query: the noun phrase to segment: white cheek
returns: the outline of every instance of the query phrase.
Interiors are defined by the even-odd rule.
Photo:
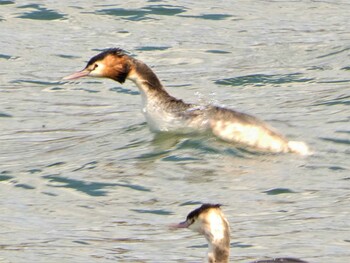
[[[103,64],[98,64],[98,66],[92,71],[91,71],[89,75],[93,77],[103,77],[103,74],[105,67]]]
[[[191,224],[188,228],[193,231],[201,233],[203,232],[202,228],[202,224],[200,223],[198,219],[196,220],[195,221],[195,222]]]

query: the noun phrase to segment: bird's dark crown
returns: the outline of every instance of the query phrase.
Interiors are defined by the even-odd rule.
[[[125,55],[125,51],[119,48],[108,48],[110,49],[106,49],[102,52],[91,58],[87,64],[88,65],[90,65],[98,61],[99,61],[103,60],[106,56],[111,55],[120,56]]]
[[[211,204],[205,203],[207,204],[204,204],[200,207],[194,210],[188,214],[187,219],[188,220],[193,220],[197,218],[200,214],[209,209],[214,208],[220,208],[221,206],[221,204]]]

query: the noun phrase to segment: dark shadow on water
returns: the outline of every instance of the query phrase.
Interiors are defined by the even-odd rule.
[[[182,13],[186,11],[186,8],[178,6],[166,5],[162,5],[162,4],[160,5],[152,5],[145,7],[145,10],[148,10],[150,14],[159,15],[171,16],[176,15]]]
[[[197,206],[202,204],[202,202],[196,201],[189,201],[182,203],[178,206],[185,206],[192,205],[190,206],[195,205]]]
[[[144,187],[140,185],[129,184],[125,183],[105,183],[86,181],[74,179],[57,175],[47,175],[42,177],[48,180],[52,185],[49,186],[60,188],[69,188],[86,194],[92,196],[106,196],[108,192],[106,188],[115,186],[120,187],[124,187],[129,188],[133,190],[149,192],[152,191],[148,188]],[[58,183],[61,185],[56,185]]]
[[[274,195],[285,194],[296,193],[296,192],[290,189],[286,188],[275,188],[265,191],[261,192],[264,193],[268,195]]]
[[[131,209],[131,211],[134,211],[138,213],[142,213],[161,215],[169,215],[173,214],[173,212],[161,209],[156,210],[152,210],[136,209]]]
[[[165,5],[151,5],[138,9],[133,9],[115,8],[98,10],[96,13],[98,14],[115,16],[117,17],[121,17],[124,19],[134,21],[138,21],[152,19],[148,16],[160,15],[161,16],[173,16],[184,12],[187,10],[184,8],[179,6]]]
[[[140,95],[140,92],[138,91],[125,88],[121,87],[114,87],[110,89],[110,91],[124,94],[133,95]]]
[[[17,17],[20,18],[26,19],[41,20],[60,20],[65,19],[65,15],[59,13],[53,10],[47,9],[37,4],[29,4],[27,5],[26,5],[18,7],[18,8],[23,9],[36,9],[33,11],[25,12],[25,13]]]

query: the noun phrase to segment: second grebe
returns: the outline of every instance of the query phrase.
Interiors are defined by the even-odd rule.
[[[230,233],[229,224],[222,211],[219,204],[203,204],[202,206],[189,213],[185,221],[178,224],[171,225],[172,229],[181,228],[188,228],[203,235],[206,239],[208,243],[207,263],[229,263],[230,245]],[[294,258],[275,258],[273,259],[262,260],[251,262],[252,263],[308,263],[305,261]]]
[[[64,80],[71,80],[87,76],[109,78],[124,84],[126,79],[133,81],[137,86],[141,92],[143,104],[143,111],[152,131],[193,130],[210,131],[215,135],[223,140],[240,144],[275,153],[284,152],[292,152],[304,155],[309,154],[308,146],[304,142],[289,141],[282,135],[274,131],[266,124],[253,116],[229,109],[211,105],[202,106],[186,103],[169,95],[153,71],[144,63],[126,54],[123,50],[116,48],[108,49],[97,55],[91,58],[86,67],[81,71],[75,73],[64,78]]]

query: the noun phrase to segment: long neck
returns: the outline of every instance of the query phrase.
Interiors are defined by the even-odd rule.
[[[207,258],[209,263],[229,263],[230,245],[230,233],[229,226],[227,221],[224,217],[220,217],[222,223],[218,223],[218,221],[210,226],[210,229],[205,235],[209,245]]]
[[[185,111],[192,107],[194,105],[185,103],[181,100],[175,98],[168,94],[155,74],[147,65],[140,61],[132,58],[132,64],[130,72],[127,77],[129,79],[135,83],[141,92],[143,108],[144,113],[148,112],[152,112],[161,110],[173,113],[181,114]]]
[[[140,61],[132,58],[132,68],[127,78],[135,83],[139,89],[144,99],[150,99],[156,97],[165,98],[172,98],[166,91],[162,85],[160,81],[156,75],[147,65]]]

